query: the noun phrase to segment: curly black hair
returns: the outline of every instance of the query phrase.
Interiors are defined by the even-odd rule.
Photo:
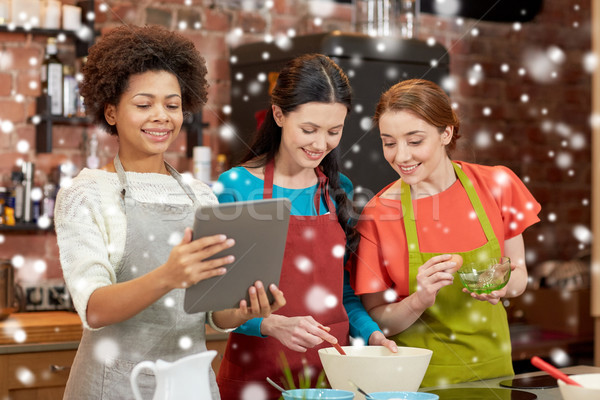
[[[185,113],[198,111],[206,101],[208,88],[206,63],[191,41],[180,35],[158,26],[121,26],[109,32],[90,48],[87,60],[82,70],[84,77],[79,90],[84,99],[87,114],[97,123],[101,125],[112,135],[117,135],[116,127],[108,124],[104,115],[104,109],[107,104],[117,105],[121,96],[128,87],[130,76],[149,71],[166,71],[172,73],[177,77],[182,93],[182,108]]]

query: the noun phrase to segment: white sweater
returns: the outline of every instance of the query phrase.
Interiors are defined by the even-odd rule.
[[[101,287],[116,283],[117,270],[124,253],[127,225],[120,195],[121,187],[117,174],[97,169],[83,169],[69,187],[62,187],[57,196],[55,212],[55,227],[64,279],[76,308],[85,328],[90,329],[86,317],[87,303],[92,292]],[[175,179],[166,174],[126,172],[127,177],[132,196],[136,201],[169,204],[193,204]],[[192,188],[200,204],[214,204],[218,201],[209,187],[200,181],[190,179],[186,181]]]

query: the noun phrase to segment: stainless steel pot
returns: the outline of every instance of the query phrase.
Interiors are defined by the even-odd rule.
[[[10,260],[0,260],[0,321],[6,319],[12,313],[18,311],[18,301],[16,295],[16,288],[14,278],[14,268]]]

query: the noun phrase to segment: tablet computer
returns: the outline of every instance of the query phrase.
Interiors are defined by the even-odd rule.
[[[217,258],[229,255],[235,255],[235,262],[224,266],[227,270],[226,274],[204,280],[186,289],[184,300],[184,310],[188,313],[193,313],[239,307],[239,302],[243,299],[249,300],[248,289],[258,280],[263,282],[271,303],[274,299],[267,287],[272,283],[278,285],[281,271],[290,217],[291,203],[287,198],[272,199],[227,203],[200,207],[196,210],[193,231],[193,238],[222,234],[235,240],[235,245],[210,258]]]

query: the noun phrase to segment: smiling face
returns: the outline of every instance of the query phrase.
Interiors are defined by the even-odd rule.
[[[400,176],[403,181],[412,186],[421,183],[433,185],[444,176],[449,159],[446,150],[446,146],[452,139],[452,127],[447,127],[441,134],[438,128],[424,121],[411,112],[405,111],[389,111],[382,114],[379,120],[379,126],[385,159]]]
[[[281,109],[277,106],[273,106],[273,114],[276,122],[282,129],[282,136],[278,155],[294,169],[300,168],[313,169],[319,165],[325,156],[338,146],[342,136],[342,130],[347,113],[347,109],[342,103],[331,103],[309,102],[298,107],[293,111],[284,115]]]
[[[162,157],[162,155],[179,134],[183,121],[182,101],[180,85],[175,75],[165,71],[149,71],[140,74],[132,75],[129,80],[127,88],[121,96],[117,105],[106,105],[105,110],[105,117],[108,123],[116,126],[119,139],[119,154],[122,159],[139,161],[149,157],[157,156]]]

